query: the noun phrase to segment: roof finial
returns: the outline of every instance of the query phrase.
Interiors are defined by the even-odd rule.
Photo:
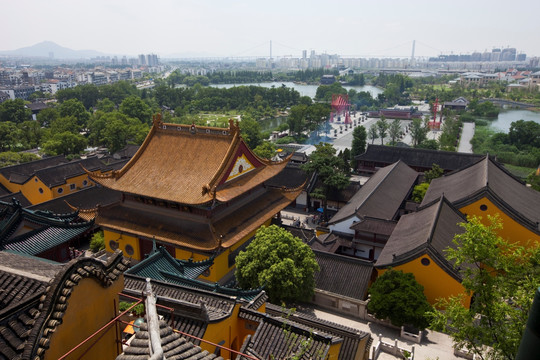
[[[162,124],[162,118],[161,113],[156,113],[158,114],[153,115],[153,125],[157,127],[160,127]]]
[[[152,243],[152,254],[156,252],[157,252],[157,248],[156,243],[155,236],[153,236]]]

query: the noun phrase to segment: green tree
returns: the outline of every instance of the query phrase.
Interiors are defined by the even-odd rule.
[[[236,258],[236,278],[240,286],[245,289],[264,286],[271,302],[276,303],[299,300],[307,301],[313,296],[315,284],[314,275],[319,269],[314,253],[309,246],[286,230],[275,225],[267,227],[262,227],[257,231],[254,239],[248,246],[245,251],[241,251]]]
[[[431,305],[428,302],[423,292],[424,288],[416,280],[413,274],[391,269],[384,272],[382,276],[378,277],[369,290],[370,298],[367,309],[380,319],[389,319],[393,325],[397,326],[410,325],[420,329],[424,329],[430,324],[426,315],[431,309]]]
[[[78,100],[74,99],[69,99],[61,104],[58,108],[59,115],[62,117],[71,117],[75,118],[78,126],[79,130],[81,130],[87,127],[88,122],[90,118],[90,114],[86,110],[82,102]]]
[[[360,125],[360,126],[355,127],[352,134],[353,138],[351,148],[351,156],[353,160],[356,156],[361,154],[365,152],[367,135],[365,127]]]
[[[37,155],[30,153],[3,152],[0,152],[0,168],[8,166],[15,165],[39,159]]]
[[[150,107],[141,99],[137,96],[129,96],[122,101],[119,108],[120,112],[128,116],[129,117],[138,119],[142,123],[150,124],[152,119],[152,111]]]
[[[376,125],[372,125],[369,130],[369,131],[368,135],[372,142],[372,145],[374,142],[376,138],[377,140],[379,133],[378,135],[378,131]]]
[[[96,106],[97,110],[99,110],[105,112],[111,112],[115,110],[115,103],[108,98],[104,98],[106,99],[99,100]]]
[[[55,108],[48,108],[41,110],[37,115],[37,120],[41,126],[46,128],[49,127],[52,122],[60,117],[60,115],[57,109]]]
[[[426,123],[422,119],[416,118],[412,121],[410,128],[410,131],[413,143],[413,147],[416,147],[420,144],[427,138],[428,128]]]
[[[343,170],[344,166],[343,159],[336,156],[336,149],[331,146],[333,145],[326,143],[322,143],[315,145],[316,149],[309,157],[308,162],[301,167],[309,174],[316,173],[322,184],[322,187],[316,188],[313,193],[310,194],[311,196],[322,200],[324,212],[322,217],[327,218],[327,211],[326,209],[328,196],[331,190],[343,190],[349,183],[348,178]]]
[[[13,100],[7,100],[0,104],[0,122],[11,122],[16,124],[21,123],[25,121],[30,119],[31,115],[31,109],[26,108],[24,100],[20,99]]]
[[[435,306],[436,310],[431,313],[431,324],[434,329],[448,331],[457,348],[465,347],[482,359],[514,359],[520,343],[535,292],[540,282],[540,247],[536,243],[526,247],[509,243],[496,234],[503,227],[499,218],[488,216],[489,224],[484,226],[480,217],[470,217],[467,223],[460,224],[464,227],[465,232],[454,237],[455,248],[446,249],[446,256],[462,274],[462,283],[466,293],[440,300]],[[470,307],[464,303],[466,295],[474,295]],[[483,349],[486,344],[489,348]]]
[[[105,247],[104,236],[103,231],[98,231],[92,235],[92,238],[90,242],[90,249],[95,253],[101,250],[105,249]]]
[[[415,186],[413,190],[412,196],[412,200],[417,203],[421,203],[426,193],[430,183],[424,182]]]
[[[240,124],[241,133],[244,140],[250,149],[254,149],[261,144],[262,140],[260,126],[260,124],[252,117],[248,115],[244,115]]]
[[[19,131],[15,123],[9,121],[0,122],[0,152],[18,150],[21,146],[20,140]]]
[[[258,156],[265,159],[269,159],[273,158],[276,152],[276,149],[274,144],[268,141],[264,141],[254,149],[253,150],[254,153]]]
[[[388,131],[389,135],[391,139],[391,144],[394,145],[396,144],[396,139],[400,138],[401,134],[401,122],[399,119],[395,119],[389,124]]]
[[[24,148],[35,148],[40,144],[41,138],[43,134],[43,130],[36,121],[29,120],[22,123],[18,126],[21,138],[22,143]]]
[[[87,145],[87,141],[82,135],[76,134],[67,131],[65,132],[55,134],[44,143],[43,142],[42,148],[46,155],[53,156],[62,154],[67,155],[79,154],[85,149]]]
[[[425,171],[424,176],[425,182],[429,184],[430,184],[433,179],[440,177],[444,174],[444,170],[437,164],[432,164],[432,168],[429,170]]]
[[[376,122],[376,125],[379,137],[381,138],[381,145],[384,145],[384,139],[387,135],[387,132],[389,127],[388,122],[387,122],[385,117],[384,116],[380,116],[382,117]]]

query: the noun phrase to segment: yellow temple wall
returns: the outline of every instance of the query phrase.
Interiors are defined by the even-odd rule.
[[[52,194],[52,198],[55,198],[70,194],[77,191],[90,186],[93,186],[94,184],[88,177],[86,174],[82,174],[82,175],[67,179],[66,178],[66,183],[55,187],[51,187]],[[70,189],[70,185],[75,185],[73,190]],[[87,185],[82,184],[86,179]],[[58,193],[59,189],[63,189],[61,193]]]
[[[448,274],[427,254],[423,254],[417,258],[404,264],[393,267],[394,270],[400,270],[406,273],[412,273],[415,277],[416,281],[424,287],[424,293],[429,303],[433,305],[440,298],[446,298],[460,294],[465,294],[465,290],[461,283]],[[465,296],[464,306],[468,307],[470,304],[470,296]],[[421,263],[421,258],[427,258],[430,264],[426,266]],[[377,269],[378,276],[380,276],[389,269]]]
[[[105,247],[106,251],[111,252],[116,251],[109,246],[112,239],[118,243],[118,249],[122,250],[124,256],[128,258],[132,258],[136,260],[141,260],[139,241],[138,237],[131,236],[127,234],[121,234],[117,232],[110,230],[104,229],[104,237]],[[129,255],[126,251],[126,247],[129,243],[133,249],[133,255]]]
[[[34,176],[28,181],[20,187],[17,191],[21,191],[26,198],[33,204],[38,204],[52,199],[54,195],[50,188],[42,182],[39,178]],[[42,192],[38,191],[42,188]]]
[[[241,304],[237,303],[230,316],[220,322],[208,324],[204,335],[204,339],[218,345],[221,341],[225,341],[222,346],[238,351],[243,343],[243,339],[241,336],[241,322],[238,316],[240,305]],[[216,347],[207,343],[201,342],[199,346],[203,349],[213,353]],[[220,355],[225,359],[236,359],[236,354],[223,350]]]
[[[518,243],[523,246],[533,245],[537,241],[540,245],[540,235],[534,233],[516,221],[504,212],[488,199],[485,197],[469,205],[463,207],[458,210],[469,216],[474,215],[478,217],[482,217],[482,224],[489,225],[488,215],[493,216],[497,214],[502,222],[503,228],[498,231],[499,236],[512,243]],[[484,205],[488,208],[484,211],[479,208]]]
[[[223,251],[214,258],[214,263],[210,268],[210,272],[208,276],[201,276],[201,279],[213,282],[217,282],[235,268],[235,266],[229,267],[229,254],[235,251],[239,248],[255,235],[256,229],[248,234],[235,244],[229,248]],[[105,250],[109,252],[114,252],[110,245],[111,240],[118,242],[118,248],[123,251],[124,256],[133,258],[138,261],[142,260],[142,256],[140,248],[140,243],[138,237],[133,236],[126,234],[121,234],[112,230],[104,229]],[[195,261],[200,261],[208,259],[209,253],[200,252],[179,248],[175,248],[175,258],[182,260],[192,259]],[[130,255],[126,250],[126,245],[131,245],[134,254]],[[271,217],[262,225],[267,226],[271,223]]]
[[[105,289],[95,278],[84,278],[79,281],[78,285],[74,287],[68,301],[68,305],[61,323],[50,339],[51,346],[45,353],[44,360],[58,359],[116,316],[114,309],[114,301],[117,297],[117,293],[122,291],[124,284],[123,275],[110,286]],[[113,324],[69,356],[68,359],[114,359],[118,354],[118,345],[116,341],[116,328]]]

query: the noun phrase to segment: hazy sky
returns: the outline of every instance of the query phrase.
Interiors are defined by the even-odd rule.
[[[131,0],[127,1],[113,0],[0,0],[0,34],[0,50],[12,50],[45,41],[53,41],[62,46],[77,50],[90,49],[112,54],[131,55],[142,53],[155,53],[163,57],[172,54],[207,56],[268,56],[272,40],[272,55],[300,57],[303,49],[344,56],[373,57],[387,56],[411,57],[412,41],[416,39],[416,56],[432,56],[444,53],[466,53],[489,50],[495,47],[514,47],[520,52],[540,56],[540,0],[491,1],[479,0],[426,1],[416,0],[339,0],[335,1],[307,0],[303,1],[293,0]]]

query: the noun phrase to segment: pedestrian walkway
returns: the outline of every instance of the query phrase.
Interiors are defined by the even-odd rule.
[[[398,346],[407,350],[411,349],[414,345],[415,360],[452,360],[456,359],[463,360],[463,359],[454,355],[452,339],[447,335],[439,332],[428,330],[421,344],[417,344],[400,338],[399,331],[376,323],[359,321],[349,318],[345,316],[319,309],[312,305],[308,305],[297,308],[297,312],[306,313],[315,317],[370,333],[374,340],[373,347],[381,340],[387,343],[394,344],[395,340],[398,340]],[[395,359],[399,359],[387,353],[382,352],[377,360]],[[370,360],[372,353],[370,349]]]
[[[475,123],[468,122],[464,122],[463,125],[461,136],[458,148],[458,152],[467,153],[473,153],[473,151],[471,141],[474,135],[475,131]]]

